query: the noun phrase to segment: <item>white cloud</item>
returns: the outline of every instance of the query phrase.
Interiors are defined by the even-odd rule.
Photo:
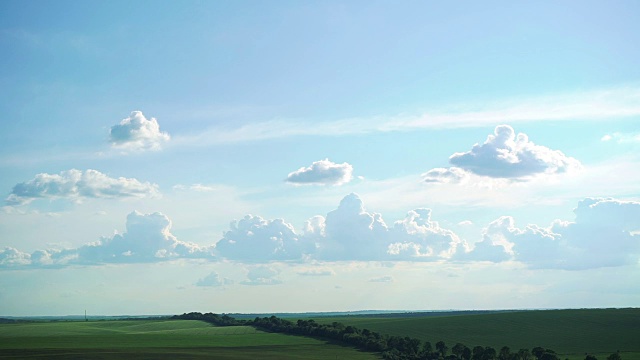
[[[388,228],[381,215],[367,211],[358,195],[352,193],[342,199],[337,209],[329,212],[326,216],[314,216],[306,222],[303,234],[297,234],[292,226],[280,219],[266,220],[258,216],[247,215],[243,220],[231,222],[231,231],[225,232],[224,237],[216,245],[216,252],[224,258],[249,262],[261,262],[279,260],[301,260],[314,259],[334,261],[341,260],[433,260],[450,258],[460,243],[456,234],[449,230],[441,228],[438,223],[430,220],[431,209],[417,209],[409,212],[404,220],[396,222],[392,228]]]
[[[199,259],[212,260],[224,258],[246,263],[261,263],[277,261],[306,262],[309,267],[299,268],[298,276],[321,276],[334,274],[330,267],[316,266],[315,260],[328,261],[392,261],[453,263],[483,261],[498,263],[509,261],[532,268],[568,269],[573,270],[638,264],[640,257],[640,202],[587,198],[577,204],[574,222],[555,220],[547,228],[532,224],[519,228],[512,216],[503,216],[488,224],[481,234],[480,241],[467,243],[451,230],[443,228],[431,218],[431,209],[420,208],[407,212],[405,218],[387,226],[381,215],[367,211],[358,195],[350,194],[343,198],[337,209],[329,212],[326,217],[316,216],[308,221],[302,234],[298,234],[292,226],[281,219],[269,220],[250,215],[231,223],[231,228],[215,246],[204,247],[178,240],[171,232],[171,221],[162,213],[142,214],[134,211],[127,218],[126,231],[76,248],[39,250],[30,254],[11,248],[0,251],[0,268],[26,267],[57,267],[76,264],[138,263],[166,261],[176,259]],[[253,267],[247,282],[251,284],[271,284],[278,281],[271,267]],[[201,279],[203,283],[216,283],[214,274],[209,280]]]
[[[378,277],[369,279],[369,282],[375,282],[388,283],[393,282],[396,280],[391,276],[381,276],[383,277]]]
[[[243,219],[231,221],[231,230],[225,232],[222,238],[215,245],[216,252],[225,258],[253,262],[260,262],[274,260],[300,260],[310,245],[299,238],[292,225],[285,222],[281,219],[266,220],[258,216],[246,215]]]
[[[610,141],[614,141],[619,144],[632,143],[640,143],[640,133],[625,133],[616,132],[604,135],[600,140],[604,142]]]
[[[333,136],[379,132],[406,131],[414,131],[418,129],[432,129],[484,127],[506,122],[513,123],[551,121],[573,121],[586,119],[607,121],[613,118],[621,118],[640,115],[640,87],[624,86],[623,87],[568,93],[553,94],[539,97],[505,99],[491,103],[484,102],[473,104],[451,104],[440,109],[435,108],[423,114],[405,115],[407,111],[400,115],[383,115],[306,123],[299,121],[266,121],[243,125],[237,128],[212,128],[193,135],[185,135],[174,139],[178,143],[189,146],[204,146],[218,144],[280,138],[305,135],[326,136]]]
[[[404,220],[395,222],[391,232],[391,239],[395,242],[388,246],[388,253],[395,257],[412,260],[424,260],[447,259],[452,257],[461,243],[460,239],[453,231],[441,228],[437,222],[431,221],[431,209],[422,208],[413,210],[408,212]]]
[[[425,173],[421,175],[423,177],[423,181],[429,183],[459,183],[466,182],[469,178],[469,174],[464,170],[460,168],[456,167],[451,167],[449,168],[436,168],[432,169]]]
[[[341,185],[350,182],[353,178],[353,166],[347,163],[337,164],[332,162],[328,159],[313,162],[310,167],[303,167],[293,172],[288,175],[286,181],[293,184],[304,184],[327,185]]]
[[[108,237],[104,237],[95,242],[86,244],[77,248],[37,250],[31,254],[23,253],[15,249],[8,248],[0,252],[0,266],[5,267],[9,266],[22,265],[36,267],[58,267],[77,264],[94,265],[113,263],[139,263],[158,262],[177,259],[214,259],[213,247],[201,247],[195,244],[180,241],[171,232],[171,222],[168,217],[161,213],[143,214],[135,211],[127,215],[126,232]]]
[[[133,111],[130,116],[124,119],[118,124],[111,127],[110,132],[110,142],[114,147],[129,150],[159,150],[170,138],[169,134],[160,131],[159,124],[155,118],[147,119],[141,111]]]
[[[227,278],[223,278],[215,271],[202,278],[198,280],[195,285],[203,287],[219,287],[225,285],[233,284],[233,281]]]
[[[279,271],[271,267],[265,266],[258,266],[250,269],[247,275],[247,280],[241,282],[241,284],[246,285],[275,285],[280,284],[283,282],[275,277],[279,274]]]
[[[640,202],[624,201],[609,199],[592,199],[588,198],[580,202],[574,211],[576,218],[574,222],[556,220],[547,228],[542,228],[536,225],[529,225],[522,229],[516,227],[512,217],[505,216],[491,223],[484,231],[482,241],[476,244],[474,250],[457,258],[471,260],[485,260],[497,262],[511,259],[522,262],[533,268],[554,268],[572,270],[637,264],[640,257],[640,236],[634,233],[640,229]]]
[[[172,224],[168,217],[161,213],[143,214],[135,211],[127,215],[126,232],[122,234],[116,234],[109,238],[103,238],[97,242],[85,245],[77,249],[77,258],[74,262],[93,264],[98,263],[124,263],[153,262],[183,258],[213,258],[211,248],[202,248],[195,244],[180,241],[170,232]]]
[[[14,248],[10,247],[6,247],[0,251],[0,267],[9,267],[14,266],[27,265],[31,263],[31,258],[30,254],[22,252]]]
[[[536,145],[528,139],[526,134],[520,133],[516,136],[512,127],[507,125],[500,125],[495,128],[494,135],[489,135],[484,143],[474,145],[470,151],[462,153],[454,153],[449,160],[451,164],[478,175],[499,178],[513,178],[518,179],[530,177],[539,174],[549,174],[564,173],[573,169],[577,169],[581,167],[580,163],[575,158],[568,157],[558,150],[552,150],[544,146]]]
[[[84,198],[107,198],[152,197],[159,196],[158,185],[147,182],[141,182],[134,178],[112,178],[96,170],[89,169],[85,171],[73,169],[55,174],[42,173],[37,175],[31,180],[15,185],[10,195],[6,198],[6,202],[11,205],[18,205],[27,204],[35,199],[44,198],[54,199],[59,198],[66,198],[74,201],[78,201]]]
[[[328,213],[324,221],[318,221],[318,225],[322,223],[323,229],[314,229],[314,233],[325,233],[322,237],[316,238],[317,258],[328,260],[371,260],[382,259],[386,257],[386,249],[388,245],[388,228],[380,214],[367,212],[359,196],[353,193],[342,199],[337,209]]]

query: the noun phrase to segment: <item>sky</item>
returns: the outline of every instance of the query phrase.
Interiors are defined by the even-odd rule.
[[[4,316],[91,314],[97,315],[256,312],[633,307],[640,306],[640,49],[640,4],[636,1],[484,2],[366,1],[6,1],[0,2],[0,310]]]

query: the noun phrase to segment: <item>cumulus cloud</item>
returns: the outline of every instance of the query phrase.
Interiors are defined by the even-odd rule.
[[[496,178],[524,178],[540,174],[552,174],[563,173],[581,166],[578,160],[565,155],[560,151],[537,145],[530,141],[525,133],[515,134],[514,129],[508,125],[500,125],[495,128],[493,135],[489,135],[484,143],[474,145],[470,151],[454,153],[449,159],[450,163],[455,166],[478,175]]]
[[[342,199],[337,209],[330,211],[325,217],[318,215],[306,221],[303,234],[296,233],[294,227],[280,219],[266,220],[258,216],[249,215],[239,221],[232,222],[230,231],[225,232],[224,236],[216,245],[216,250],[219,255],[228,259],[252,262],[261,262],[281,260],[297,260],[314,259],[334,261],[339,260],[373,260],[406,259],[423,261],[450,258],[461,241],[452,231],[444,229],[430,219],[431,209],[417,209],[409,212],[405,220],[396,222],[392,228],[388,227],[380,214],[368,212],[359,196],[353,192]]]
[[[199,279],[195,285],[202,287],[219,287],[225,285],[233,284],[233,281],[227,278],[221,277],[218,273],[214,271],[209,274],[203,278]]]
[[[170,138],[169,134],[165,132],[161,132],[158,122],[155,118],[147,119],[141,111],[133,111],[130,116],[120,121],[120,123],[111,127],[109,140],[114,147],[131,150],[159,150]]]
[[[126,231],[74,249],[60,249],[39,250],[29,254],[10,247],[0,250],[0,268],[51,267],[79,264],[134,263],[155,262],[177,259],[203,259],[212,260],[222,258],[248,263],[265,263],[273,261],[311,261],[308,268],[298,268],[297,274],[301,276],[326,276],[335,274],[329,267],[315,266],[315,260],[326,261],[462,261],[519,262],[531,268],[547,268],[572,270],[637,264],[640,259],[640,202],[611,199],[589,198],[580,201],[574,211],[574,222],[556,220],[547,227],[535,225],[517,226],[513,216],[501,216],[483,229],[479,241],[468,244],[452,231],[444,228],[432,219],[432,211],[426,207],[409,211],[404,218],[388,226],[380,214],[367,211],[358,195],[353,193],[344,197],[336,209],[324,216],[316,216],[308,220],[302,233],[297,233],[292,225],[281,219],[269,220],[250,215],[231,223],[231,227],[214,246],[205,247],[180,241],[171,232],[171,221],[161,213],[144,214],[133,212],[127,216]],[[251,267],[244,285],[267,285],[280,283],[277,270],[265,265]],[[217,286],[227,281],[213,273],[197,282],[199,286]]]
[[[72,169],[67,171],[63,171],[58,174],[52,174],[44,173],[38,174],[31,180],[17,184],[13,188],[11,193],[6,199],[6,203],[10,205],[20,205],[27,204],[36,199],[47,198],[51,199],[64,198],[74,201],[79,201],[84,198],[104,198],[153,197],[159,195],[158,185],[147,182],[141,182],[134,178],[112,178],[96,170],[88,170],[84,171]]]
[[[413,210],[408,212],[404,220],[396,222],[391,232],[392,238],[397,241],[388,246],[388,253],[396,258],[423,260],[448,259],[452,257],[461,243],[460,239],[453,231],[441,228],[438,223],[431,220],[431,209],[422,208]]]
[[[310,244],[301,239],[296,233],[292,225],[285,222],[281,219],[266,220],[258,216],[247,215],[242,219],[232,221],[230,225],[231,229],[225,232],[222,238],[216,243],[215,248],[218,254],[229,259],[253,262],[260,262],[274,260],[300,260],[304,253],[309,251]]]
[[[353,166],[347,163],[337,164],[332,162],[328,159],[313,162],[310,167],[303,167],[293,172],[288,175],[286,181],[293,184],[304,184],[327,185],[341,185],[350,182],[353,177]]]
[[[201,247],[196,244],[180,241],[171,232],[172,223],[167,216],[161,213],[143,214],[135,211],[127,215],[126,232],[108,237],[104,237],[95,242],[86,244],[77,248],[38,250],[31,254],[26,254],[12,248],[8,248],[0,252],[0,266],[6,267],[20,265],[36,267],[57,267],[77,264],[92,265],[112,263],[140,263],[157,262],[178,259],[214,259],[213,247]]]
[[[254,286],[255,285],[275,285],[280,284],[283,282],[275,277],[279,274],[279,271],[271,267],[265,266],[258,266],[250,269],[247,275],[247,280],[241,282],[241,284]]]
[[[30,254],[22,252],[14,248],[10,247],[6,247],[0,251],[0,266],[4,267],[24,265],[27,265],[31,263],[31,258]]]
[[[435,168],[430,170],[422,175],[424,182],[431,183],[461,183],[467,181],[470,175],[464,170],[460,168],[456,167],[451,167],[449,168]]]
[[[364,207],[363,202],[357,194],[351,193],[342,199],[337,209],[328,213],[324,221],[316,221],[323,228],[313,228],[312,233],[320,233],[325,235],[316,239],[317,253],[317,258],[328,260],[371,260],[384,259],[386,255],[386,249],[388,245],[388,228],[380,214],[367,212]]]
[[[76,262],[93,264],[94,263],[125,263],[152,262],[182,258],[213,258],[210,248],[202,248],[195,244],[180,241],[170,232],[172,224],[168,217],[161,213],[143,214],[135,211],[127,215],[126,232],[122,234],[116,234],[111,237],[103,238],[97,242],[85,245],[77,249],[78,258]]]
[[[513,217],[504,216],[491,223],[484,231],[483,238],[471,252],[462,255],[459,257],[474,260],[487,260],[497,262],[511,259],[522,262],[533,268],[551,268],[572,270],[637,264],[640,257],[640,236],[636,233],[640,228],[640,202],[626,201],[611,199],[595,199],[587,198],[579,203],[574,211],[576,218],[574,222],[556,220],[546,229],[533,224],[522,228],[516,227]]]

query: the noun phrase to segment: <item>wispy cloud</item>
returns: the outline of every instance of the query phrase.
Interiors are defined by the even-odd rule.
[[[640,86],[627,86],[601,90],[566,93],[534,97],[505,99],[487,103],[455,104],[421,113],[373,116],[321,121],[311,121],[303,119],[275,120],[250,123],[237,127],[216,127],[191,135],[175,135],[174,146],[202,146],[282,138],[294,136],[334,136],[380,132],[409,131],[420,129],[437,129],[493,126],[504,123],[551,121],[606,120],[640,115]]]
[[[640,133],[625,133],[616,132],[604,135],[600,140],[604,142],[613,141],[620,144],[627,143],[640,143]]]

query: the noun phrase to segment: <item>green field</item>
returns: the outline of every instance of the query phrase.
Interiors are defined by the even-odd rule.
[[[318,323],[330,323],[335,321],[384,334],[414,337],[434,344],[441,339],[450,347],[459,342],[471,347],[478,345],[489,346],[499,349],[503,346],[507,346],[514,350],[539,346],[551,349],[570,359],[584,359],[585,352],[595,354],[600,360],[619,349],[624,360],[640,360],[640,309],[588,309],[586,310],[560,310],[505,312],[471,315],[424,316],[398,317],[353,316],[323,317],[314,318]]]
[[[139,359],[192,359],[205,358],[230,359],[379,359],[375,354],[361,352],[354,349],[310,338],[262,332],[248,326],[218,327],[199,321],[179,320],[118,320],[113,321],[79,322],[43,322],[8,324],[0,324],[0,358],[13,358],[106,359],[134,358]]]

